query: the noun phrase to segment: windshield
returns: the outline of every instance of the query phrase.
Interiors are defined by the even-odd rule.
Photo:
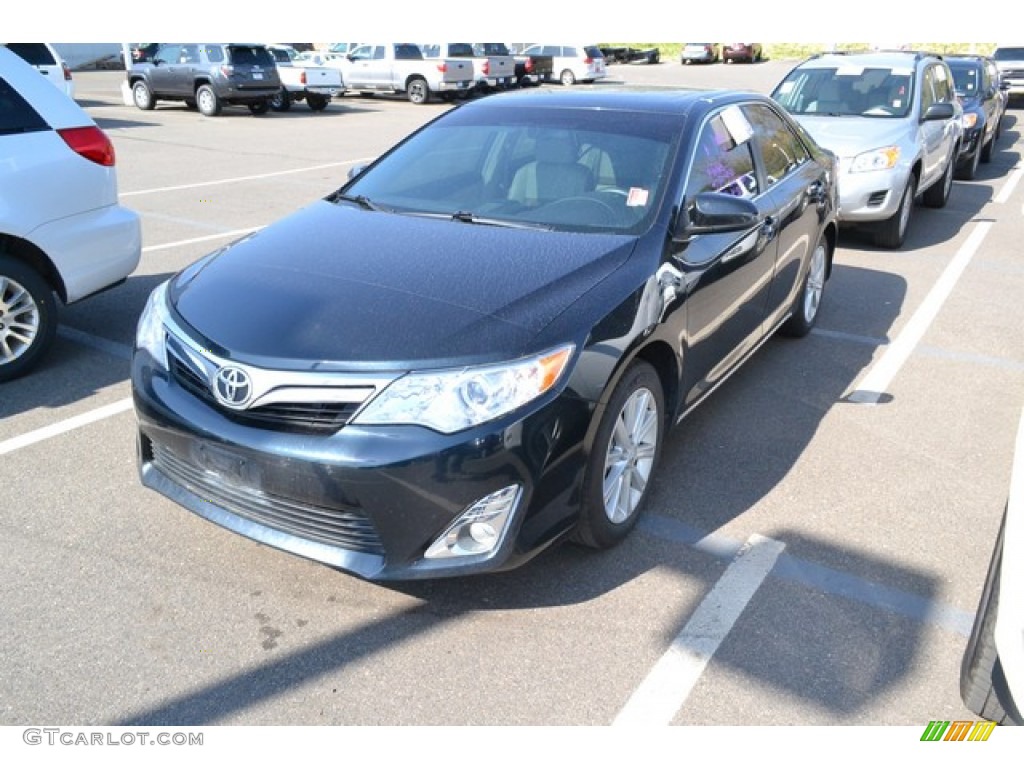
[[[1024,60],[1024,47],[1016,47],[1012,48],[999,48],[994,51],[993,58],[998,61],[1020,61]]]
[[[790,73],[771,95],[793,115],[859,116],[888,118],[908,116],[911,108],[914,81],[912,68],[886,68],[846,65],[835,68],[821,67],[799,68]]]
[[[955,90],[957,94],[965,97],[971,97],[977,95],[980,89],[981,81],[981,71],[979,65],[948,62],[954,78]]]
[[[678,125],[659,116],[604,110],[564,110],[551,108],[487,109],[456,109],[416,134],[342,189],[343,198],[377,210],[404,214],[439,216],[469,223],[516,226],[530,225],[560,231],[638,233],[649,226],[661,201],[677,139]]]

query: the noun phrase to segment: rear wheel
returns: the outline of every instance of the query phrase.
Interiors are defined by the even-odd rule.
[[[559,81],[564,86],[573,86],[576,82],[576,78],[571,69],[565,69],[560,74]]]
[[[307,104],[312,111],[317,112],[325,110],[329,103],[329,99],[327,97],[317,94],[308,94],[306,98]]]
[[[660,454],[664,425],[664,399],[660,379],[652,366],[644,362],[636,362],[629,368],[614,389],[597,431],[586,471],[580,519],[573,539],[584,546],[601,549],[611,547],[623,540],[635,525],[644,502],[649,494],[651,480]]]
[[[277,112],[286,112],[291,108],[292,100],[290,95],[286,88],[282,87],[274,96],[270,98],[270,108]]]
[[[51,288],[39,274],[24,263],[0,254],[0,382],[13,379],[26,373],[39,360],[51,343],[55,335],[57,323],[57,305]]]
[[[201,114],[211,117],[219,115],[222,108],[222,104],[220,99],[209,84],[203,84],[196,90],[196,100],[197,106]]]

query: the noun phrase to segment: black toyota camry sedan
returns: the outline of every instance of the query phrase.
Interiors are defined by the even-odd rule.
[[[648,497],[667,433],[777,331],[801,337],[812,328],[819,311],[836,241],[836,162],[769,98],[744,92],[601,91],[518,92],[493,96],[448,110],[313,204],[190,265],[153,291],[139,322],[131,375],[138,423],[138,462],[142,483],[198,515],[250,538],[372,580],[420,579],[508,569],[566,538],[597,549],[613,546],[629,534]]]

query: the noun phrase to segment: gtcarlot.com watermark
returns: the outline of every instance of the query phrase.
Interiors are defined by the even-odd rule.
[[[142,731],[94,731],[78,729],[54,728],[28,728],[23,731],[22,738],[27,745],[68,746],[202,746],[204,734],[191,732]]]

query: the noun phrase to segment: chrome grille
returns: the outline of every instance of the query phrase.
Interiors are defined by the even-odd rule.
[[[171,376],[178,385],[231,420],[244,425],[286,432],[295,432],[311,434],[332,434],[345,425],[359,407],[359,403],[329,402],[309,402],[273,403],[240,411],[224,408],[213,395],[204,379],[175,355],[168,354]]]
[[[229,485],[218,475],[203,470],[165,446],[154,442],[151,447],[153,464],[167,477],[201,498],[246,519],[297,537],[348,550],[377,555],[384,555],[383,544],[372,522],[358,507],[350,506],[332,508],[300,502],[245,486]]]

